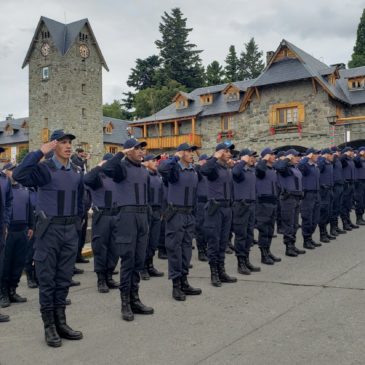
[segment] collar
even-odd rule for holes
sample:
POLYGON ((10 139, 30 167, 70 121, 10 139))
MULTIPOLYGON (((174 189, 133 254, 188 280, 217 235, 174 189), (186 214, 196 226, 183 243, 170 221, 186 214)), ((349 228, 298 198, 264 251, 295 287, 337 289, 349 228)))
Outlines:
POLYGON ((67 171, 71 169, 71 164, 69 159, 66 166, 65 166, 61 163, 59 161, 56 157, 57 156, 53 155, 52 158, 51 158, 54 163, 56 168, 59 170, 63 169, 67 170, 67 171))
POLYGON ((140 164, 142 163, 137 163, 131 160, 127 157, 124 159, 134 166, 139 167, 143 166, 140 164))
POLYGON ((178 163, 181 169, 184 170, 193 170, 194 168, 193 164, 191 162, 187 167, 179 161, 178 162, 178 163))

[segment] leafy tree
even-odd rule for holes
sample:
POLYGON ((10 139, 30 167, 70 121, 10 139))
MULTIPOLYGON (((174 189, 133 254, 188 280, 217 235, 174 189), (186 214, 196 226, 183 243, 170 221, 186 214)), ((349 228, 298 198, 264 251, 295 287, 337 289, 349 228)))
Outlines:
POLYGON ((189 42, 188 37, 193 28, 187 28, 187 18, 184 18, 180 8, 174 8, 169 15, 166 11, 162 17, 162 21, 159 25, 159 30, 161 34, 161 40, 154 41, 160 52, 160 57, 162 58, 164 71, 167 78, 171 80, 175 80, 189 89, 197 88, 202 86, 204 82, 204 69, 201 62, 200 56, 201 50, 197 50, 195 44, 189 42))
POLYGON ((16 156, 16 161, 17 163, 21 163, 25 156, 28 154, 29 150, 27 149, 22 149, 18 152, 20 153, 16 156))
POLYGON ((151 115, 164 108, 170 104, 173 97, 180 91, 186 91, 186 88, 182 85, 171 79, 168 84, 159 88, 149 88, 139 91, 135 96, 134 103, 135 111, 134 113, 137 118, 142 118, 151 115))
POLYGON ((258 50, 258 46, 255 42, 254 38, 251 38, 249 42, 245 44, 245 51, 241 52, 240 65, 240 79, 250 79, 258 77, 264 68, 263 56, 263 52, 258 50))
POLYGON ((116 100, 115 100, 110 104, 107 103, 103 105, 103 114, 104 116, 118 119, 127 120, 131 120, 132 118, 132 114, 128 111, 124 109, 120 101, 116 100))
POLYGON ((225 72, 225 77, 227 82, 233 82, 238 80, 239 78, 239 60, 237 56, 236 50, 234 45, 229 46, 229 52, 225 60, 226 65, 224 70, 225 72))
POLYGON ((223 83, 224 75, 223 67, 220 65, 218 61, 213 61, 212 63, 207 66, 206 73, 206 84, 207 86, 220 84, 223 83))
POLYGON ((357 67, 365 65, 365 9, 364 9, 358 26, 356 43, 354 47, 354 51, 352 55, 351 60, 348 64, 348 67, 351 68, 357 67))

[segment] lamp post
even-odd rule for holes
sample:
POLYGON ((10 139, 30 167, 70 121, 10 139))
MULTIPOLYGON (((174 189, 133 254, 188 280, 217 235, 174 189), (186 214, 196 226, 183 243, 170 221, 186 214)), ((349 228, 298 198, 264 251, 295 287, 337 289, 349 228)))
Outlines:
POLYGON ((332 115, 334 116, 328 116, 327 119, 329 125, 331 129, 330 134, 330 143, 333 147, 335 144, 335 124, 336 126, 338 116, 336 115, 332 115))

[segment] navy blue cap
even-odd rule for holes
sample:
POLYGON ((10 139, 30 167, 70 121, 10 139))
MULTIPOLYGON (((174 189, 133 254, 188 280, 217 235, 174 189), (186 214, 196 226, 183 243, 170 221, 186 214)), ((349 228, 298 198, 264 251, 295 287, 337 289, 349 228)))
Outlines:
POLYGON ((365 151, 365 146, 362 146, 358 149, 358 153, 362 152, 360 151, 365 151))
POLYGON ((226 141, 222 143, 220 143, 217 145, 215 150, 218 151, 223 149, 227 149, 232 150, 235 148, 235 145, 230 142, 226 141))
POLYGON ((134 148, 139 147, 143 147, 147 146, 147 143, 144 141, 139 142, 139 141, 133 138, 129 139, 123 144, 124 149, 134 148))
POLYGON ((309 148, 305 151, 305 155, 314 154, 319 154, 320 152, 321 151, 314 148, 309 148))
POLYGON ((333 146, 330 148, 332 152, 339 152, 340 151, 339 147, 335 146, 333 146))
POLYGON ((262 156, 260 157, 263 157, 268 154, 276 154, 276 152, 270 148, 268 147, 267 147, 262 150, 260 155, 262 156))
POLYGON ((206 160, 210 157, 206 154, 203 154, 199 156, 199 161, 206 160))
POLYGON ((111 153, 108 153, 104 154, 104 155, 102 159, 104 161, 108 161, 112 158, 113 158, 114 155, 111 153))
POLYGON ((198 147, 194 145, 191 145, 187 143, 183 143, 181 144, 177 147, 177 151, 187 151, 189 150, 194 151, 198 149, 198 147))
POLYGON ((349 151, 353 151, 353 148, 349 146, 346 147, 340 152, 344 153, 349 151))
POLYGON ((5 149, 2 147, 0 147, 0 153, 5 152, 5 149))
POLYGON ((279 158, 285 156, 285 153, 287 152, 283 151, 279 151, 278 153, 277 151, 276 157, 279 158))
POLYGON ((63 129, 59 129, 52 132, 50 139, 50 141, 59 140, 66 138, 70 138, 68 139, 73 140, 76 138, 73 134, 69 133, 65 133, 63 129))
POLYGON ((254 151, 251 150, 247 148, 246 149, 242 149, 239 153, 239 155, 240 157, 245 156, 256 156, 258 152, 254 151))
POLYGON ((145 162, 153 160, 159 160, 161 159, 161 155, 159 154, 160 155, 148 154, 150 155, 146 155, 143 159, 144 163, 145 162))
POLYGON ((329 148, 325 148, 321 150, 321 154, 323 155, 324 154, 333 154, 333 151, 329 148))
POLYGON ((13 170, 16 166, 17 165, 10 162, 8 163, 3 166, 3 170, 13 170))
POLYGON ((293 155, 294 156, 300 156, 300 154, 297 150, 293 149, 290 149, 286 151, 285 156, 293 155))

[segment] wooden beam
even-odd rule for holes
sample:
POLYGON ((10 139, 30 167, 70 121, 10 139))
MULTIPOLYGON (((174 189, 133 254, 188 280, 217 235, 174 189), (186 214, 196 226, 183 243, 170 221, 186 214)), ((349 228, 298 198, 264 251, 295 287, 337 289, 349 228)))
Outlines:
POLYGON ((195 133, 195 126, 196 122, 195 124, 196 120, 196 119, 194 116, 192 119, 192 134, 194 137, 195 133))
POLYGON ((174 122, 174 134, 175 136, 178 135, 178 123, 176 119, 174 122))
POLYGON ((162 137, 163 133, 163 124, 161 123, 159 123, 159 137, 162 137))
POLYGON ((143 127, 143 137, 146 138, 147 138, 147 124, 144 124, 143 127))
POLYGON ((316 82, 314 78, 312 78, 312 86, 314 94, 317 94, 317 89, 316 82))
POLYGON ((257 87, 255 87, 255 93, 259 101, 260 101, 260 96, 259 91, 257 87))
POLYGON ((347 121, 354 121, 361 120, 365 121, 365 116, 356 116, 352 117, 347 117, 339 118, 336 120, 340 122, 347 121))

